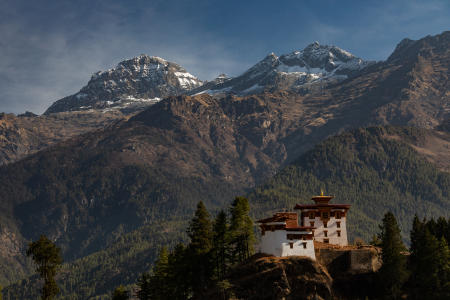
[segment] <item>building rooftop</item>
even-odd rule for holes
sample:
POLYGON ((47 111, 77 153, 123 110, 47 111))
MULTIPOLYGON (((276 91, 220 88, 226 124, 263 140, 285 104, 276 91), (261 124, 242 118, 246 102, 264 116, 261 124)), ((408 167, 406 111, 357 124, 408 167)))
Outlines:
POLYGON ((328 208, 345 209, 349 209, 351 205, 347 204, 329 204, 329 201, 334 198, 334 196, 324 195, 323 191, 320 192, 322 193, 318 196, 313 196, 311 199, 316 203, 314 204, 298 204, 293 208, 296 209, 310 209, 328 207, 328 208))
POLYGON ((309 231, 315 228, 316 227, 306 226, 299 226, 298 223, 298 216, 296 212, 277 212, 279 213, 275 213, 272 217, 259 220, 256 222, 262 224, 259 226, 262 226, 269 223, 284 223, 279 229, 289 231, 309 231))

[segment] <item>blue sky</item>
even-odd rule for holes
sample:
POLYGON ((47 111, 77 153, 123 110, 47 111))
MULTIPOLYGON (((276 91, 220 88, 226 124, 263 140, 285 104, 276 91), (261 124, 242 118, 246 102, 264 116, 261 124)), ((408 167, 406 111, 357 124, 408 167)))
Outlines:
POLYGON ((402 38, 418 39, 428 35, 434 35, 450 29, 450 1, 394 1, 334 1, 330 0, 300 1, 229 0, 225 1, 157 0, 153 1, 73 0, 36 1, 0 0, 0 111, 20 113, 26 110, 41 113, 55 100, 74 93, 87 83, 92 73, 113 67, 120 61, 143 53, 158 56, 176 62, 201 79, 211 79, 223 72, 229 75, 238 75, 272 51, 279 55, 300 49, 315 41, 325 44, 334 44, 364 59, 385 60, 402 38))

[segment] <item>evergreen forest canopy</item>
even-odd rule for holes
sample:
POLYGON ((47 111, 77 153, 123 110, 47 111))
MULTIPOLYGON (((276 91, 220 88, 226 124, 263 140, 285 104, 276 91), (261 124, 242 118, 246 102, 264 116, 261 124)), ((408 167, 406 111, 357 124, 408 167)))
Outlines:
POLYGON ((282 170, 265 184, 257 188, 249 194, 253 214, 258 215, 283 208, 292 209, 296 203, 311 203, 310 197, 317 194, 321 189, 336 197, 331 202, 351 204, 348 216, 347 228, 350 240, 357 238, 369 241, 377 231, 378 220, 382 219, 384 211, 389 210, 396 215, 403 234, 403 241, 410 243, 406 228, 410 228, 414 214, 430 218, 444 214, 446 218, 450 212, 450 174, 440 171, 412 148, 411 144, 420 143, 427 134, 426 130, 404 127, 372 127, 370 128, 353 130, 326 140, 282 170))
MULTIPOLYGON (((137 296, 139 300, 161 299, 206 299, 211 296, 211 291, 219 292, 223 299, 235 299, 233 284, 227 278, 227 273, 250 257, 252 253, 253 235, 252 222, 249 216, 248 200, 238 196, 234 201, 230 210, 231 218, 228 224, 227 216, 223 210, 219 212, 213 222, 203 203, 200 202, 187 230, 190 240, 189 245, 178 244, 170 253, 163 247, 150 273, 143 273, 137 283, 137 296)), ((416 214, 412 228, 409 233, 412 243, 409 250, 411 255, 406 254, 407 249, 402 241, 400 228, 395 217, 391 212, 387 212, 382 220, 377 237, 372 243, 381 248, 382 266, 375 276, 374 286, 365 296, 374 299, 396 299, 407 297, 411 299, 422 299, 426 295, 427 299, 441 300, 450 298, 450 253, 448 241, 450 237, 450 221, 440 216, 436 221, 433 219, 420 221, 416 214)), ((113 293, 113 300, 127 299, 131 291, 125 291, 121 284, 113 293)))

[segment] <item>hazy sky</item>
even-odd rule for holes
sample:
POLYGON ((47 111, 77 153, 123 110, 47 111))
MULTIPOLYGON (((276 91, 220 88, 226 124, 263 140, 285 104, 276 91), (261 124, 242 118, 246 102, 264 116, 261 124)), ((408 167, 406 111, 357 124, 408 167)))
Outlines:
POLYGON ((402 38, 418 39, 427 35, 434 35, 450 29, 450 1, 379 0, 369 1, 317 0, 313 1, 215 0, 180 1, 168 0, 140 1, 84 0, 27 0, 0 0, 0 111, 20 113, 26 110, 41 113, 55 100, 74 93, 87 83, 92 73, 113 67, 122 60, 142 53, 159 56, 179 64, 201 79, 211 79, 223 72, 229 75, 237 75, 272 51, 278 55, 300 49, 315 41, 325 44, 333 44, 347 50, 364 59, 385 60, 402 38))

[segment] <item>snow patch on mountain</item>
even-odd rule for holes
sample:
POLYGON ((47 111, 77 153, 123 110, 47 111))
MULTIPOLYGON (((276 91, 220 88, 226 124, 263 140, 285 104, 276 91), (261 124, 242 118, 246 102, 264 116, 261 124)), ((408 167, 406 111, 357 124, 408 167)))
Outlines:
POLYGON ((226 89, 231 92, 238 94, 246 94, 257 93, 267 87, 278 88, 295 88, 320 82, 325 83, 345 80, 347 78, 356 74, 368 66, 374 63, 373 61, 365 61, 342 49, 335 46, 321 45, 316 41, 302 50, 298 50, 278 57, 272 52, 259 62, 239 76, 217 84, 215 86, 201 87, 195 90, 194 93, 201 93, 216 94, 216 91, 223 91, 226 89))
POLYGON ((203 82, 180 66, 157 56, 141 55, 121 62, 114 68, 104 71, 100 71, 93 74, 89 82, 77 93, 71 96, 66 97, 55 102, 45 113, 82 110, 87 108, 98 109, 112 108, 119 109, 124 108, 129 109, 130 106, 144 105, 145 104, 150 105, 163 98, 187 93, 187 92, 203 85, 203 82))

